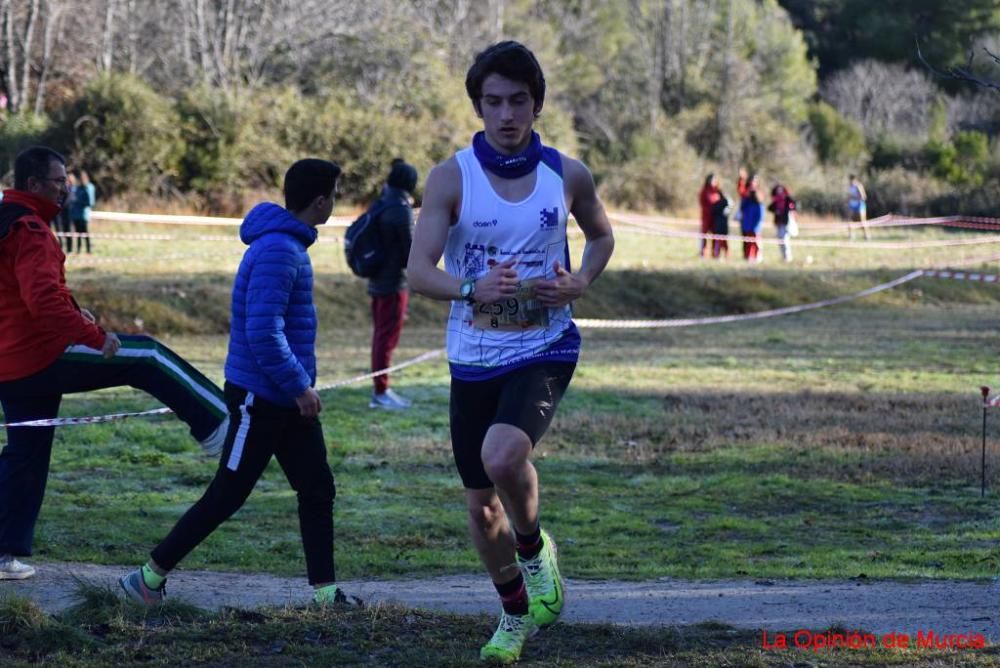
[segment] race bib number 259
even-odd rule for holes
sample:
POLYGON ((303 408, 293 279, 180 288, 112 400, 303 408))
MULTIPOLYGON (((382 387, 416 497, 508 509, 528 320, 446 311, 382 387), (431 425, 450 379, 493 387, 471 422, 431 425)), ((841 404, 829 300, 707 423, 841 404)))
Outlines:
POLYGON ((533 328, 545 327, 549 326, 549 309, 538 301, 535 291, 535 285, 539 279, 520 282, 515 294, 500 301, 489 303, 476 303, 472 306, 474 310, 473 325, 481 329, 515 331, 533 328))

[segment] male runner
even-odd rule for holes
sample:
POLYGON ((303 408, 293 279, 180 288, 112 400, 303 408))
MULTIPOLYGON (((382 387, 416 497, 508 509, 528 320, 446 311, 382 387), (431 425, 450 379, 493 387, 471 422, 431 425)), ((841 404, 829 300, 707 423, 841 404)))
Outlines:
POLYGON ((583 164, 543 145, 531 126, 542 110, 546 83, 534 54, 518 42, 506 41, 494 45, 477 55, 466 77, 466 89, 485 129, 474 136, 472 144, 433 169, 428 180, 408 264, 411 289, 432 298, 453 301, 447 325, 447 346, 452 378, 450 418, 453 453, 464 486, 472 540, 500 596, 503 610, 497 630, 481 651, 482 659, 516 662, 527 638, 559 618, 564 600, 555 544, 539 523, 538 475, 530 460, 531 452, 546 430, 575 370, 581 339, 572 319, 570 303, 579 298, 604 269, 614 249, 613 234, 590 173, 583 164), (567 214, 572 213, 587 238, 581 265, 575 273, 570 271, 566 232, 567 214), (436 267, 444 253, 445 271, 436 267))

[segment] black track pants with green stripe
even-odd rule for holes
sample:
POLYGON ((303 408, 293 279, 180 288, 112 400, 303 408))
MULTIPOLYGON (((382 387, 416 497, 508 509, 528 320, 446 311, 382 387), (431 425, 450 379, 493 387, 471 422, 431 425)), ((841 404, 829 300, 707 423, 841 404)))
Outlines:
MULTIPOLYGON (((152 337, 137 335, 119 335, 123 346, 113 358, 105 359, 100 351, 83 346, 72 346, 50 366, 28 377, 12 381, 0 382, 0 399, 6 423, 57 417, 62 395, 120 386, 129 386, 148 392, 174 411, 189 427, 193 437, 200 441, 213 433, 228 413, 221 389, 170 349, 152 337)), ((7 444, 0 453, 0 554, 30 555, 34 529, 44 494, 55 427, 20 427, 7 429, 7 444)))

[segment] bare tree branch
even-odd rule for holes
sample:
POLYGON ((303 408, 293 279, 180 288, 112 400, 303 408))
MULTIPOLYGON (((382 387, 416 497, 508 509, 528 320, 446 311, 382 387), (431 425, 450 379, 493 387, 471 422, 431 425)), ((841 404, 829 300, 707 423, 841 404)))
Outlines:
MULTIPOLYGON (((916 48, 918 57, 922 64, 929 70, 936 75, 943 78, 949 78, 961 81, 972 83, 979 86, 995 90, 1000 91, 1000 82, 976 75, 971 71, 974 55, 970 50, 967 67, 949 67, 943 70, 936 68, 929 63, 924 56, 920 47, 919 39, 915 39, 916 48)), ((1000 58, 984 47, 984 51, 997 63, 1000 64, 1000 58)))

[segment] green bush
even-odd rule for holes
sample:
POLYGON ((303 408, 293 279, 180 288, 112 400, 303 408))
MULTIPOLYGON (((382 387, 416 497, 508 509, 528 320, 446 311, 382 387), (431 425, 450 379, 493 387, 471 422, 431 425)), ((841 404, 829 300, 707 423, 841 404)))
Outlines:
POLYGON ((171 101, 161 96, 138 77, 125 74, 103 74, 88 82, 79 97, 58 110, 53 143, 69 147, 71 162, 88 170, 105 197, 126 192, 146 193, 161 196, 170 194, 176 191, 180 160, 184 152, 179 120, 171 101))
POLYGON ((0 174, 11 184, 15 157, 21 150, 31 145, 47 143, 47 136, 50 126, 48 117, 27 113, 5 114, 0 117, 0 174))
POLYGON ((654 135, 635 135, 632 144, 632 158, 621 164, 604 166, 600 171, 595 170, 595 176, 599 181, 602 198, 619 207, 632 210, 671 210, 693 208, 697 206, 698 194, 705 176, 702 172, 708 170, 707 165, 681 137, 671 131, 654 135))
POLYGON ((805 187, 794 193, 797 204, 797 208, 801 211, 806 211, 814 214, 844 217, 846 203, 844 194, 838 191, 813 187, 805 187))
POLYGON ((927 159, 935 176, 957 186, 978 186, 983 183, 990 168, 989 138, 983 133, 975 131, 964 131, 956 134, 951 142, 929 141, 926 148, 927 159))
MULTIPOLYGON (((947 184, 927 174, 899 167, 895 167, 891 169, 871 171, 865 184, 868 196, 868 218, 890 213, 919 216, 931 215, 931 203, 948 191, 947 184)), ((953 209, 947 213, 959 213, 953 209)))
POLYGON ((809 122, 815 138, 817 154, 822 163, 832 165, 842 165, 857 164, 864 159, 866 151, 864 134, 859 126, 843 117, 839 112, 827 103, 821 101, 810 106, 808 114, 809 122))
POLYGON ((886 135, 875 140, 872 146, 871 157, 868 167, 872 170, 888 170, 898 167, 916 171, 928 171, 930 167, 926 147, 886 135))

